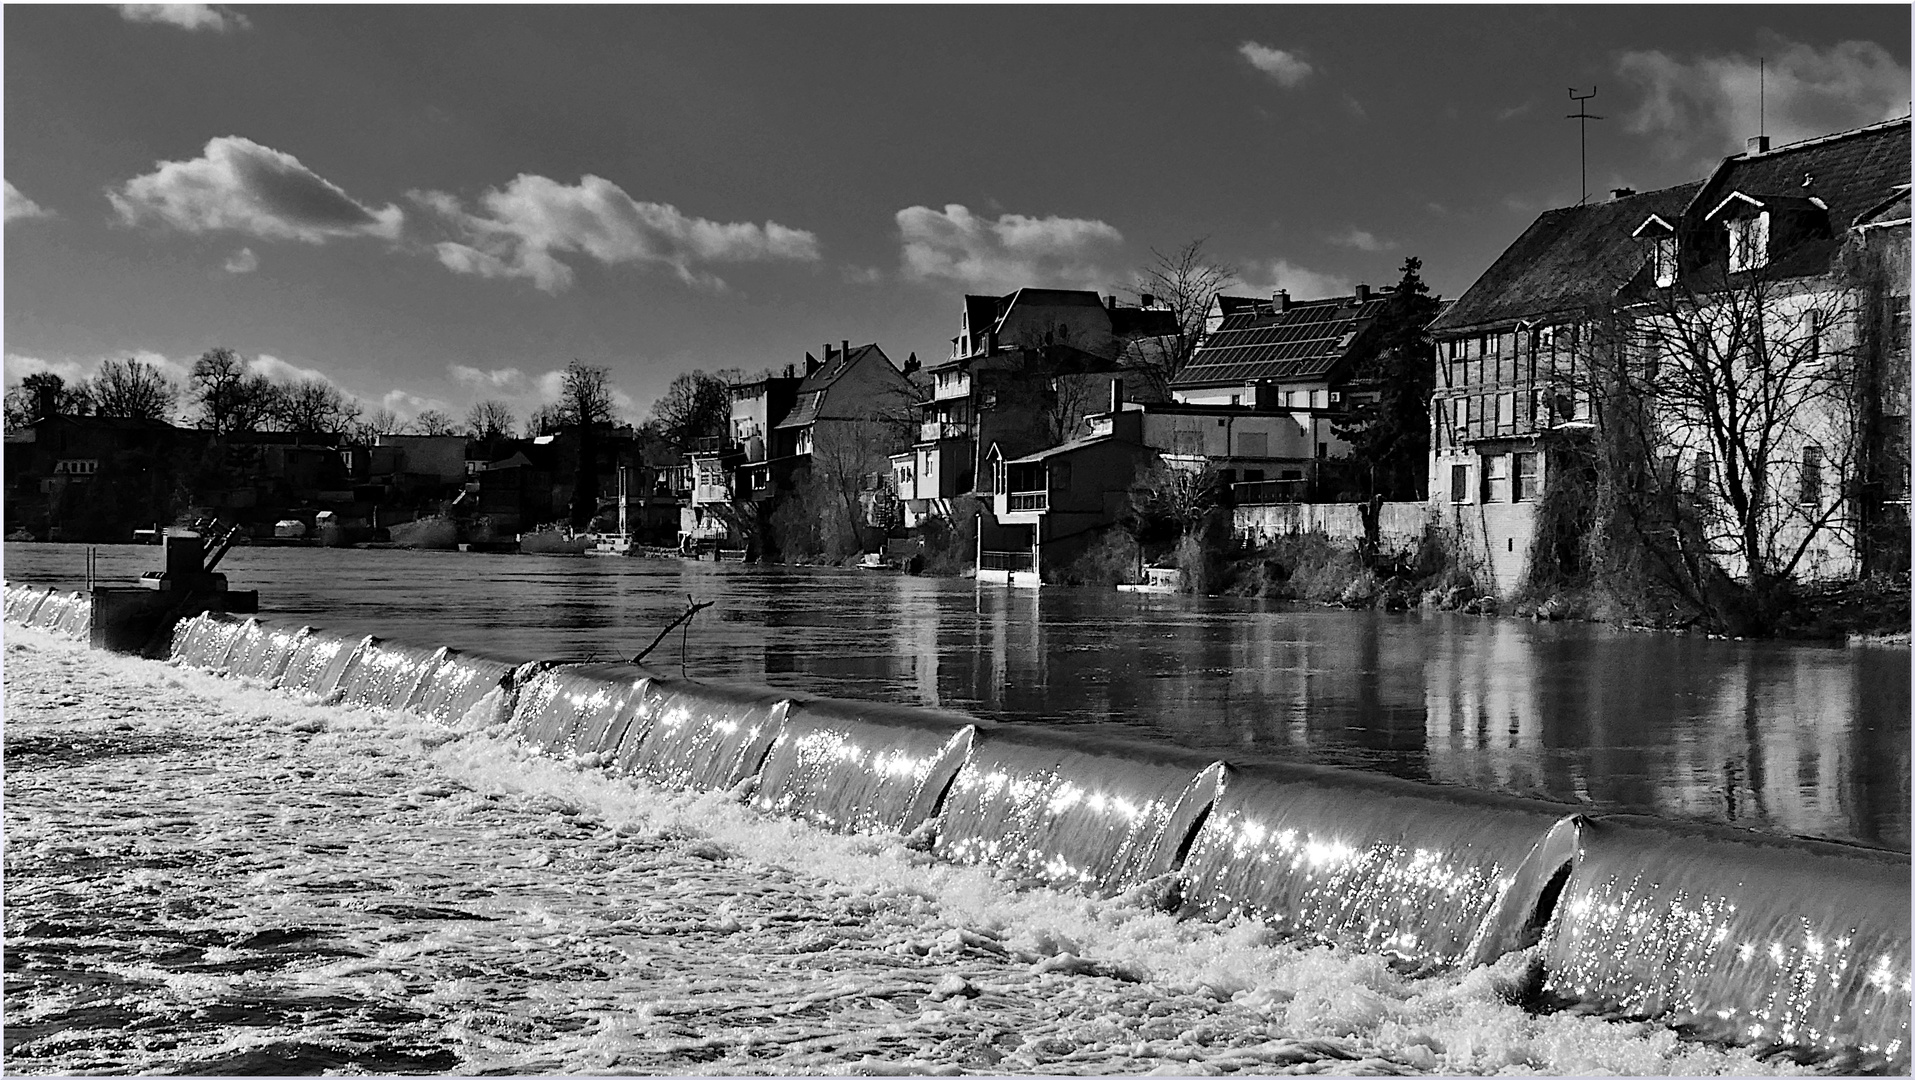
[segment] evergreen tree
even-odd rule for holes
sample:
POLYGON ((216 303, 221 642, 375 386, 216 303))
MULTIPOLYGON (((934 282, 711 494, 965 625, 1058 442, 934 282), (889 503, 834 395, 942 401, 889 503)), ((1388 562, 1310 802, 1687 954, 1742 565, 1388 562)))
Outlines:
POLYGON ((1420 276, 1421 260, 1413 256, 1405 259, 1401 276, 1373 330, 1376 346, 1355 372, 1355 383, 1376 388, 1376 400, 1360 400, 1344 417, 1332 423, 1335 434, 1350 442, 1355 483, 1388 500, 1419 500, 1426 497, 1430 440, 1430 402, 1435 382, 1435 347, 1426 329, 1441 309, 1441 299, 1432 296, 1420 276))

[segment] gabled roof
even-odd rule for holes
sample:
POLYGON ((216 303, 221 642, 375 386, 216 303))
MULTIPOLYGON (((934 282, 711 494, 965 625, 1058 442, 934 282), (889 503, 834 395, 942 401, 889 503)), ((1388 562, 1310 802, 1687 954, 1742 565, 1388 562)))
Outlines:
POLYGON ((796 402, 785 418, 774 424, 775 428, 801 427, 813 423, 823 415, 832 387, 846 374, 869 358, 896 373, 900 380, 904 379, 878 345, 874 343, 836 351, 827 349, 825 361, 798 385, 796 402))
POLYGON ((1898 223, 1907 224, 1911 216, 1910 184, 1905 183, 1897 186, 1895 193, 1882 202, 1858 215, 1854 228, 1864 228, 1898 223))
POLYGON ((1380 292, 1360 304, 1354 296, 1292 302, 1284 312, 1276 312, 1270 301, 1226 307, 1221 325, 1206 337, 1183 370, 1172 380, 1172 386, 1233 385, 1258 380, 1297 380, 1323 377, 1350 353, 1354 344, 1382 312, 1392 294, 1380 292))
POLYGON ((1539 321, 1608 303, 1635 275, 1648 255, 1647 245, 1631 234, 1652 215, 1674 221, 1704 185, 1700 181, 1602 202, 1547 211, 1532 223, 1430 328, 1436 333, 1524 320, 1539 321))

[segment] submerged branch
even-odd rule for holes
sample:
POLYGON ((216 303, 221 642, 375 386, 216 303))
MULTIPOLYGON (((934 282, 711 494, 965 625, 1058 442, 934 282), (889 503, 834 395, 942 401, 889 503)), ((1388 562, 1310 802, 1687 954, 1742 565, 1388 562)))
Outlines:
POLYGON ((672 630, 688 622, 699 612, 714 605, 716 601, 694 602, 688 597, 687 608, 662 629, 651 643, 643 650, 631 659, 630 663, 637 664, 642 662, 669 634, 672 630))

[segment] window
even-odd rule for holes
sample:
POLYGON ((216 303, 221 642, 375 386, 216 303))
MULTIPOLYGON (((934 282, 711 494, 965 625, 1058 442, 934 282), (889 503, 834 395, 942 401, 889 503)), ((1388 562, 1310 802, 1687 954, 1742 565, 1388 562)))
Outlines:
POLYGON ((1328 404, 1328 391, 1325 389, 1319 389, 1311 392, 1311 405, 1315 408, 1327 408, 1328 404))
POLYGON ((1519 452, 1514 455, 1515 465, 1512 492, 1512 502, 1522 502, 1535 498, 1538 493, 1537 453, 1533 452, 1519 452))
POLYGON ((1513 429, 1515 422, 1515 393, 1504 393, 1497 396, 1497 413, 1496 422, 1499 430, 1513 429))
POLYGON ((1699 452, 1691 463, 1690 487, 1691 493, 1697 506, 1705 511, 1709 506, 1713 489, 1714 457, 1710 452, 1699 452))
POLYGON ((1822 448, 1811 443, 1803 448, 1800 470, 1800 479, 1798 501, 1806 505, 1820 505, 1823 492, 1822 475, 1823 461, 1822 448))
POLYGON ((1451 466, 1450 497, 1453 503, 1465 503, 1469 502, 1470 483, 1469 468, 1468 464, 1456 464, 1451 466))
POLYGON ((1503 502, 1509 501, 1509 455, 1498 454, 1484 456, 1484 488, 1482 501, 1486 503, 1503 502))
POLYGON ((1655 284, 1659 287, 1668 287, 1674 283, 1676 275, 1676 239, 1672 235, 1657 238, 1653 243, 1652 260, 1652 269, 1655 284))
POLYGON ((927 477, 933 475, 935 471, 935 458, 928 456, 924 459, 924 472, 927 477))
POLYGON ((1729 271, 1734 272, 1757 269, 1767 265, 1768 258, 1769 215, 1764 211, 1753 215, 1732 220, 1727 223, 1729 242, 1729 271))

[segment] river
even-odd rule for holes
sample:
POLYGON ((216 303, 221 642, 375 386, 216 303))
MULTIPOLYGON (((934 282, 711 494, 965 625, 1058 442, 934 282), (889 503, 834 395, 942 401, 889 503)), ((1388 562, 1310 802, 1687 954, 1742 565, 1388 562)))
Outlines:
MULTIPOLYGON (((641 651, 690 598, 715 605, 660 645, 648 662, 665 669, 845 697, 939 706, 1006 721, 1082 725, 1194 747, 1235 761, 1306 760, 1547 799, 1596 810, 1652 814, 1908 851, 1910 830, 1910 662, 1906 649, 1849 648, 1627 632, 1596 625, 1311 608, 1254 600, 1138 595, 1086 589, 1011 590, 961 581, 862 572, 617 558, 510 556, 391 550, 237 547, 221 566, 235 588, 260 589, 262 612, 336 629, 519 656, 612 659, 641 651)), ((84 547, 9 542, 3 550, 8 581, 83 586, 84 547)), ((100 580, 123 582, 160 563, 155 547, 97 547, 100 580)))

